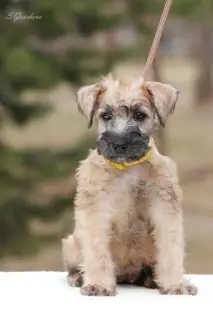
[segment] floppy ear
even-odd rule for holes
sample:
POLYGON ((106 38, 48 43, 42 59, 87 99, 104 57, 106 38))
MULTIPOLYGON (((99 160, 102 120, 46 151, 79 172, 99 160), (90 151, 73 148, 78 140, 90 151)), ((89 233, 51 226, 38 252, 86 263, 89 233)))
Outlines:
POLYGON ((76 99, 77 101, 79 111, 88 119, 88 128, 92 127, 93 119, 94 115, 99 105, 100 101, 101 95, 105 90, 105 88, 100 84, 95 84, 93 85, 83 86, 78 90, 76 99))
POLYGON ((146 82, 145 85, 147 91, 150 96, 151 100, 159 121, 162 126, 165 126, 166 121, 169 115, 170 115, 174 112, 176 103, 179 95, 179 91, 172 87, 171 85, 158 82, 150 81, 151 82, 146 82))

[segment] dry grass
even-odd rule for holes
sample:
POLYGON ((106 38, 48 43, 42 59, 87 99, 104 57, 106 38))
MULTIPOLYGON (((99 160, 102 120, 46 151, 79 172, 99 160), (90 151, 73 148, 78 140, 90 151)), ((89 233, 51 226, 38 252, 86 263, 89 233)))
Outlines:
MULTIPOLYGON (((172 59, 167 59, 162 62, 162 72, 164 81, 172 84, 181 91, 180 98, 175 115, 171 118, 166 129, 168 140, 169 154, 177 163, 180 175, 183 179, 184 202, 185 222, 187 245, 186 271, 190 273, 213 273, 213 180, 213 147, 212 143, 213 129, 212 123, 213 115, 213 111, 209 110, 204 107, 197 108, 193 106, 193 82, 195 78, 197 70, 192 61, 172 59), (191 171, 193 172, 191 180, 187 178, 191 171), (210 168, 205 172, 204 168, 210 168)), ((18 130, 10 125, 6 126, 3 133, 6 140, 11 144, 17 147, 30 146, 47 146, 52 147, 56 146, 69 145, 75 142, 87 131, 85 119, 77 113, 74 94, 73 90, 65 85, 63 85, 48 94, 38 94, 42 101, 46 99, 55 105, 55 109, 53 114, 47 118, 29 125, 23 130, 18 130)), ((30 270, 36 269, 39 270, 57 270, 62 268, 60 248, 60 244, 44 249, 39 255, 23 260, 19 260, 12 258, 4 260, 3 269, 30 270)), ((129 73, 135 76, 140 75, 140 71, 137 63, 116 66, 115 74, 121 75, 129 73)))

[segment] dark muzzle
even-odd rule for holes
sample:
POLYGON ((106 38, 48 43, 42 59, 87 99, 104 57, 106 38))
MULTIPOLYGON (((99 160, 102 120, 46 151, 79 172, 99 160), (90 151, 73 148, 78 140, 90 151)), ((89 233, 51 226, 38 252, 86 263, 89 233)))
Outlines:
POLYGON ((148 135, 142 135, 139 131, 131 131, 121 134, 119 134, 113 131, 108 131, 104 132, 98 140, 97 147, 98 152, 103 155, 107 159, 115 161, 119 163, 137 160, 144 156, 148 152, 149 148, 149 144, 150 138, 148 135))

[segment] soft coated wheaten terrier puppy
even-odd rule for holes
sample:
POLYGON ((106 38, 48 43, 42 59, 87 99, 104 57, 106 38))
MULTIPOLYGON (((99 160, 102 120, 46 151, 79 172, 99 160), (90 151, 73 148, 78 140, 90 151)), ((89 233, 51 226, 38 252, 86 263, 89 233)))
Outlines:
POLYGON ((153 132, 165 123, 168 117, 174 109, 179 93, 170 85, 154 82, 145 82, 141 78, 128 84, 109 76, 100 83, 82 87, 77 94, 77 100, 80 111, 87 117, 90 128, 94 117, 98 119, 98 130, 99 134, 96 150, 92 150, 86 160, 82 161, 77 171, 77 194, 75 202, 75 220, 76 224, 74 233, 67 238, 62 240, 64 262, 68 275, 68 281, 71 286, 81 286, 81 293, 85 295, 116 295, 116 283, 131 283, 152 288, 159 288, 160 292, 166 294, 186 294, 195 295, 197 291, 196 287, 186 281, 183 277, 184 243, 181 201, 182 196, 178 181, 175 163, 171 159, 160 154, 154 144, 152 137, 153 132))

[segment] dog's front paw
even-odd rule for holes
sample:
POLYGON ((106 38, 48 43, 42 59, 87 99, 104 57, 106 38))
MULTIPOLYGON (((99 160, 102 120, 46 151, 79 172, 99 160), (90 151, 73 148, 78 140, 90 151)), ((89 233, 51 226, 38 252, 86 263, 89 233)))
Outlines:
POLYGON ((193 296, 197 295, 198 291, 197 287, 192 284, 185 284, 183 283, 178 286, 172 287, 168 289, 160 289, 160 293, 166 295, 193 295, 193 296))
POLYGON ((81 288, 80 291, 82 295, 91 296, 114 296, 116 294, 116 290, 114 288, 110 290, 104 288, 104 287, 97 285, 86 285, 81 288))

